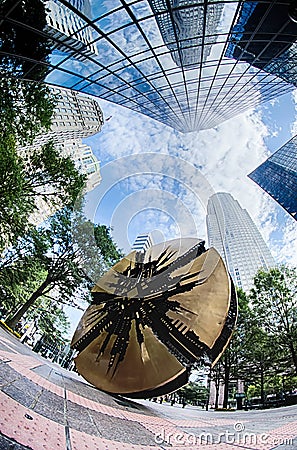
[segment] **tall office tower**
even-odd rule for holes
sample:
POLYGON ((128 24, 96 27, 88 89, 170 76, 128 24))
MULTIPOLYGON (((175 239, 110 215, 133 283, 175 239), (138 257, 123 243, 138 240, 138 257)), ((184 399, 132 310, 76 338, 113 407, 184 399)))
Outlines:
POLYGON ((269 2, 249 1, 245 1, 242 6, 238 14, 236 23, 232 29, 231 39, 225 55, 241 61, 245 61, 256 67, 276 75, 284 80, 297 86, 297 71, 296 67, 297 47, 296 43, 297 23, 290 19, 290 8, 288 4, 292 4, 297 2, 289 2, 275 1, 269 2))
MULTIPOLYGON (((182 132, 211 128, 257 105, 290 91, 294 87, 288 82, 292 69, 284 63, 279 70, 267 72, 266 63, 273 63, 279 52, 284 53, 287 47, 291 50, 297 35, 297 25, 287 16, 287 24, 268 15, 269 9, 280 5, 289 12, 289 2, 281 0, 237 1, 206 0, 195 3, 191 0, 167 0, 163 2, 140 0, 111 0, 104 2, 92 2, 91 18, 90 11, 83 11, 82 5, 69 0, 54 0, 57 11, 57 24, 61 20, 61 30, 53 37, 49 28, 42 34, 38 28, 31 30, 35 37, 47 35, 53 50, 48 61, 39 60, 32 48, 32 55, 24 55, 23 60, 30 61, 39 68, 46 67, 48 74, 45 81, 51 84, 84 92, 137 111, 182 132), (271 24, 271 29, 265 29, 261 36, 248 30, 248 42, 256 45, 261 38, 261 48, 255 58, 261 62, 261 54, 266 55, 266 48, 273 48, 273 42, 281 43, 279 50, 272 52, 273 59, 257 65, 237 55, 234 48, 239 48, 245 43, 240 41, 240 30, 235 34, 234 27, 242 22, 242 7, 249 4, 264 6, 267 10, 255 28, 260 30, 260 23, 271 24), (77 36, 78 27, 83 32, 92 32, 99 54, 88 53, 77 36), (75 19, 83 22, 72 29, 66 46, 67 28, 75 19), (61 44, 66 49, 62 52, 58 49, 61 44), (283 33, 284 27, 288 27, 288 33, 283 33), (175 29, 174 42, 171 36, 175 29), (227 51, 229 44, 234 46, 227 51)), ((22 25, 13 18, 13 12, 9 11, 4 19, 9 27, 13 22, 18 29, 22 25)), ((23 55, 18 55, 14 57, 19 62, 23 55)), ((247 47, 247 51, 255 53, 254 49, 247 47)), ((26 78, 28 73, 21 75, 26 78)))
POLYGON ((79 53, 74 54, 77 59, 84 61, 87 56, 91 56, 98 55, 98 50, 96 45, 94 42, 93 30, 88 26, 86 21, 78 13, 82 13, 86 18, 90 18, 91 14, 91 9, 89 0, 72 0, 68 2, 70 6, 67 6, 57 0, 48 0, 46 3, 46 9, 47 15, 46 19, 48 25, 46 30, 52 38, 54 42, 53 49, 57 49, 64 52, 68 52, 74 49, 79 53), (71 6, 75 8, 74 12, 71 6))
POLYGON ((207 226, 209 246, 213 246, 220 254, 224 260, 226 264, 234 283, 245 291, 249 291, 253 285, 253 279, 257 271, 261 268, 266 270, 275 265, 273 258, 259 231, 246 210, 241 208, 238 202, 228 193, 216 193, 209 198, 207 208, 207 226))
POLYGON ((150 233, 146 234, 142 234, 137 236, 132 247, 132 250, 141 251, 139 252, 144 252, 154 244, 150 233))
POLYGON ((58 144, 66 140, 83 138, 91 136, 101 131, 102 126, 104 122, 102 111, 97 101, 87 96, 80 95, 78 92, 65 89, 52 88, 51 91, 55 95, 57 102, 53 115, 51 128, 48 132, 40 135, 34 140, 33 144, 27 147, 22 147, 23 149, 28 148, 38 148, 50 140, 58 144))
MULTIPOLYGON (((69 156, 74 162, 76 167, 80 173, 88 175, 87 176, 85 191, 86 193, 94 189, 101 181, 100 168, 100 163, 92 151, 91 147, 83 144, 81 139, 73 139, 71 140, 67 140, 56 144, 57 149, 60 150, 62 156, 69 156)), ((40 198, 37 201, 37 210, 30 216, 29 221, 35 225, 39 225, 58 210, 64 206, 62 205, 50 205, 44 200, 40 198)))
POLYGON ((94 154, 90 146, 83 144, 81 139, 76 139, 72 140, 68 140, 61 143, 57 145, 60 150, 62 155, 71 157, 73 160, 78 170, 83 174, 87 174, 86 189, 87 193, 92 190, 99 184, 101 180, 100 169, 100 162, 94 154))
MULTIPOLYGON (((55 147, 60 151, 62 156, 70 156, 77 168, 80 172, 87 175, 86 188, 86 192, 90 191, 96 187, 101 181, 100 168, 100 164, 90 147, 82 143, 82 138, 88 137, 97 133, 101 130, 103 123, 103 113, 97 101, 87 96, 84 96, 75 91, 64 89, 53 88, 52 91, 55 95, 57 100, 57 104, 54 111, 51 128, 48 132, 37 136, 32 144, 18 148, 18 153, 23 154, 39 148, 50 140, 54 142, 55 147)), ((45 219, 53 214, 59 208, 50 207, 44 200, 40 200, 38 204, 38 210, 30 217, 30 221, 36 225, 42 223, 45 219)))
POLYGON ((297 221, 297 135, 278 150, 248 176, 255 182, 275 200, 297 221))
POLYGON ((211 50, 211 44, 215 43, 216 39, 216 32, 221 16, 223 8, 223 4, 214 4, 210 3, 207 7, 205 22, 205 30, 203 30, 204 26, 204 6, 197 6, 197 0, 170 0, 170 8, 164 15, 164 10, 166 11, 168 2, 165 0, 148 0, 156 19, 161 34, 165 44, 170 49, 173 60, 178 66, 186 69, 190 67, 195 67, 204 62, 209 55, 211 50), (179 9, 180 6, 186 6, 186 9, 179 9))

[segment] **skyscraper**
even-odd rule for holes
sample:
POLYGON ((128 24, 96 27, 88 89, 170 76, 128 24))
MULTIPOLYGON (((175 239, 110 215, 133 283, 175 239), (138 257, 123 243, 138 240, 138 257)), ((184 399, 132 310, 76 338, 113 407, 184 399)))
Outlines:
POLYGON ((248 176, 255 182, 275 200, 297 221, 297 135, 286 143, 248 176))
POLYGON ((86 192, 90 191, 96 187, 100 183, 101 179, 100 170, 100 163, 97 158, 94 154, 91 147, 87 145, 83 144, 81 139, 74 139, 72 140, 68 140, 60 143, 58 146, 63 156, 68 156, 72 158, 78 170, 83 174, 87 174, 86 188, 86 192))
POLYGON ((145 233, 147 234, 141 234, 137 236, 132 247, 132 250, 141 251, 139 252, 144 252, 153 245, 153 241, 150 233, 145 233))
POLYGON ((211 46, 216 40, 216 30, 219 23, 223 8, 223 4, 214 4, 210 3, 207 8, 205 23, 205 30, 203 30, 204 26, 204 6, 197 6, 197 0, 170 0, 170 4, 171 8, 167 10, 167 4, 166 0, 148 0, 153 12, 154 12, 158 26, 165 44, 170 49, 173 60, 178 66, 186 69, 190 67, 197 67, 200 63, 204 62, 209 55, 211 50, 211 46), (186 9, 179 9, 180 6, 186 6, 186 9), (162 10, 163 14, 159 14, 162 10), (167 11, 164 15, 164 11, 167 11))
POLYGON ((245 291, 249 291, 253 285, 253 279, 257 271, 261 268, 266 270, 275 265, 272 256, 259 231, 246 210, 241 207, 231 194, 224 192, 215 194, 209 198, 207 208, 207 226, 209 246, 213 246, 220 254, 224 260, 226 264, 234 283, 245 291))
POLYGON ((295 42, 297 33, 297 23, 290 19, 290 10, 287 3, 280 1, 265 2, 253 1, 245 1, 242 6, 239 12, 236 23, 233 27, 230 42, 227 48, 226 55, 241 61, 245 61, 251 64, 255 67, 262 69, 269 73, 274 74, 288 82, 297 85, 297 73, 296 66, 297 46, 295 42))
POLYGON ((97 101, 90 97, 82 95, 77 92, 66 89, 52 88, 51 90, 56 99, 56 105, 52 119, 52 125, 48 132, 40 134, 29 147, 22 148, 38 148, 50 140, 58 144, 67 140, 80 139, 91 136, 101 131, 102 126, 104 122, 102 111, 97 101))
MULTIPOLYGON (((236 115, 262 102, 270 100, 291 90, 293 86, 288 83, 292 65, 282 64, 280 69, 268 71, 266 64, 273 64, 279 52, 292 51, 297 34, 296 24, 288 25, 289 33, 282 34, 283 22, 279 21, 273 22, 273 27, 262 32, 260 52, 256 59, 261 62, 261 49, 272 48, 270 44, 281 40, 282 49, 271 53, 272 59, 258 65, 240 57, 233 49, 241 47, 240 33, 235 33, 234 27, 240 20, 242 7, 249 4, 275 6, 280 4, 288 9, 288 2, 260 0, 256 2, 211 0, 206 1, 182 0, 149 0, 92 2, 92 8, 87 10, 82 7, 86 2, 54 0, 55 8, 60 8, 57 12, 57 23, 61 20, 61 31, 58 25, 52 24, 52 30, 44 30, 53 48, 49 61, 39 61, 32 55, 32 64, 43 65, 48 69, 46 82, 84 92, 137 111, 182 132, 211 128, 236 115), (79 33, 91 33, 84 43, 79 33), (73 28, 68 36, 67 25, 71 22, 73 28), (98 54, 93 53, 92 44, 98 49, 98 54), (69 10, 65 16, 65 8, 69 10)), ((259 42, 258 36, 249 31, 249 42, 259 42)), ((5 20, 12 21, 9 12, 5 20)), ((41 32, 35 29, 36 39, 41 32)))
POLYGON ((84 15, 89 18, 91 14, 90 0, 73 0, 69 1, 69 7, 57 0, 49 0, 46 2, 47 20, 47 31, 55 41, 54 48, 68 53, 71 48, 77 50, 76 58, 83 61, 86 57, 86 55, 98 55, 97 45, 93 43, 94 39, 92 30, 87 25, 84 19, 71 9, 72 6, 84 15))
MULTIPOLYGON (((67 140, 56 144, 57 149, 59 150, 62 156, 69 156, 73 161, 76 167, 80 173, 87 175, 87 178, 85 188, 85 192, 88 192, 94 189, 101 181, 100 168, 100 163, 92 151, 91 147, 83 144, 81 139, 74 139, 72 140, 67 140)), ((35 212, 30 215, 29 221, 35 225, 39 225, 58 210, 63 207, 63 204, 58 205, 49 204, 42 198, 37 198, 36 205, 37 208, 35 212)), ((50 193, 50 186, 49 191, 50 193)))
MULTIPOLYGON (((86 187, 86 192, 90 191, 96 187, 101 181, 100 168, 100 164, 90 147, 82 143, 82 138, 94 135, 101 130, 103 123, 103 113, 97 101, 87 96, 81 95, 77 92, 65 89, 52 88, 52 92, 55 94, 57 101, 53 116, 51 128, 48 132, 38 135, 32 144, 18 148, 18 153, 23 154, 38 149, 51 140, 60 152, 62 156, 69 156, 74 162, 77 169, 83 174, 87 174, 86 187)), ((58 206, 54 207, 49 205, 45 200, 40 199, 37 206, 38 210, 30 216, 30 221, 36 225, 41 223, 58 209, 58 206)))

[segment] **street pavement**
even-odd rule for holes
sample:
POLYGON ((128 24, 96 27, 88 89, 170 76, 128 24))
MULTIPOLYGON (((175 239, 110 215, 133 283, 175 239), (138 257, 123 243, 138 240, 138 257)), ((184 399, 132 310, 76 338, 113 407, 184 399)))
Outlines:
POLYGON ((36 354, 10 334, 0 328, 0 450, 126 450, 174 449, 179 450, 206 449, 247 450, 290 450, 297 449, 297 406, 292 406, 266 410, 220 412, 187 406, 183 409, 180 405, 161 404, 146 400, 132 401, 119 396, 110 396, 89 385, 85 380, 74 372, 70 372, 36 354))

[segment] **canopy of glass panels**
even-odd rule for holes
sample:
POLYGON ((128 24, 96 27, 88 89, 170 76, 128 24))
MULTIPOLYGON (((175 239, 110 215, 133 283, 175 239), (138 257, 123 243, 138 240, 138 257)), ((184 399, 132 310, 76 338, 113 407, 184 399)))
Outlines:
POLYGON ((76 90, 99 97, 139 112, 182 132, 211 128, 228 119, 262 102, 272 99, 289 91, 297 82, 294 60, 297 25, 289 18, 288 11, 291 1, 255 1, 135 0, 51 0, 44 2, 46 9, 46 25, 41 27, 28 19, 27 13, 22 20, 17 14, 17 6, 20 2, 4 0, 12 7, 2 8, 2 22, 17 32, 25 32, 29 43, 25 50, 11 49, 0 43, 0 55, 8 55, 14 62, 13 75, 25 78, 44 78, 47 83, 76 90), (34 43, 41 39, 46 40, 50 47, 48 58, 41 58, 33 49, 34 43), (17 66, 25 61, 21 70, 17 66))

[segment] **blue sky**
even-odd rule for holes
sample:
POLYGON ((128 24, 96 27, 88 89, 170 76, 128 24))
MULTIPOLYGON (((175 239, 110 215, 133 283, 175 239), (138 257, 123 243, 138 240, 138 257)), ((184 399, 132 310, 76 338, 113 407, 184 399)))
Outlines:
POLYGON ((137 234, 152 230, 159 230, 159 235, 168 239, 176 237, 182 230, 183 234, 196 232, 206 240, 205 215, 206 202, 199 199, 196 192, 192 193, 187 178, 187 169, 183 175, 180 168, 172 169, 172 157, 188 162, 209 184, 213 192, 222 191, 230 192, 250 214, 262 233, 277 261, 296 264, 290 236, 294 222, 275 202, 249 179, 247 175, 292 136, 295 122, 295 103, 293 94, 289 93, 258 108, 235 117, 211 130, 183 134, 138 113, 104 101, 99 101, 106 118, 112 116, 105 124, 99 134, 85 140, 101 162, 103 183, 87 196, 87 214, 93 220, 113 227, 113 236, 118 245, 128 252, 137 234), (187 213, 185 220, 178 213, 178 208, 185 208, 187 213), (153 167, 147 167, 147 161, 153 159, 153 167), (119 177, 111 175, 112 171, 118 172, 119 177), (105 184, 105 177, 113 181, 105 184), (179 207, 173 208, 174 203, 179 202, 179 207), (189 224, 193 220, 195 231, 189 224), (159 162, 160 154, 164 157, 159 162), (141 173, 145 170, 151 173, 141 173), (288 248, 283 247, 288 242, 288 248))
MULTIPOLYGON (((114 240, 123 251, 128 253, 136 236, 140 233, 153 231, 158 240, 166 240, 181 236, 193 236, 207 240, 205 216, 208 196, 216 192, 230 192, 249 213, 261 232, 277 263, 287 263, 297 266, 297 239, 296 222, 272 199, 257 186, 247 175, 297 133, 296 107, 297 103, 297 90, 240 114, 211 129, 183 134, 140 113, 97 98, 106 119, 110 118, 104 125, 101 132, 85 140, 101 162, 102 183, 87 196, 86 215, 94 222, 111 226, 114 240)), ((179 85, 181 77, 163 41, 155 22, 153 18, 141 21, 141 27, 155 48, 162 47, 167 54, 158 57, 170 75, 175 91, 180 96, 179 85)), ((147 45, 135 26, 131 26, 111 34, 111 39, 130 56, 147 49, 147 45)), ((121 67, 120 75, 128 82, 140 74, 129 64, 124 64, 115 48, 103 39, 98 43, 99 59, 104 55, 104 62, 121 67)), ((76 76, 89 76, 96 69, 84 62, 67 59, 60 67, 70 69, 76 74, 74 78, 67 73, 52 72, 48 80, 69 87, 76 76)), ((117 28, 119 24, 129 23, 131 19, 123 9, 97 21, 99 26, 106 32, 117 28)), ((224 34, 229 30, 236 4, 226 3, 218 30, 224 34)), ((100 2, 92 2, 94 18, 122 4, 117 0, 108 0, 100 2)), ((156 58, 140 61, 139 66, 148 78, 156 71, 156 58)), ((258 88, 249 83, 244 87, 239 82, 234 91, 243 89, 244 100, 258 93, 258 88)), ((150 12, 148 1, 131 6, 136 15, 145 17, 150 12)), ((210 60, 218 60, 223 51, 223 43, 217 42, 211 49, 210 60)), ((229 59, 218 69, 218 75, 227 77, 233 66, 229 59)), ((120 80, 113 76, 101 77, 108 89, 116 87, 120 80)), ((85 92, 102 95, 106 88, 92 85, 86 88, 85 92)), ((204 63, 204 81, 213 74, 215 65, 204 63)), ((246 71, 244 62, 234 67, 233 76, 239 77, 246 71)), ((193 80, 198 75, 193 71, 186 71, 187 80, 193 80)), ((163 88, 161 79, 154 81, 155 85, 163 88)), ((248 79, 254 75, 252 70, 245 75, 248 79)), ((61 55, 55 54, 52 59, 61 60, 61 55)), ((144 92, 149 86, 141 82, 144 92)), ((124 91, 129 99, 129 89, 124 91)), ((141 109, 141 103, 135 107, 141 109)), ((136 91, 131 91, 132 98, 136 91)), ((145 102, 145 95, 140 99, 145 102)))
MULTIPOLYGON (((221 191, 230 192, 249 213, 261 232, 277 263, 286 263, 297 266, 297 241, 296 222, 272 199, 246 176, 293 135, 297 134, 295 104, 295 93, 290 93, 260 107, 240 115, 220 125, 215 129, 185 134, 177 132, 140 114, 116 105, 98 100, 106 117, 112 117, 103 127, 101 132, 83 141, 91 146, 101 163, 102 183, 87 196, 86 212, 89 218, 95 222, 113 227, 112 235, 118 246, 128 253, 135 238, 139 233, 153 231, 158 240, 172 239, 178 236, 196 236, 207 240, 205 219, 206 213, 207 196, 214 192, 221 191)), ((71 336, 82 312, 66 308, 71 320, 71 336)))

